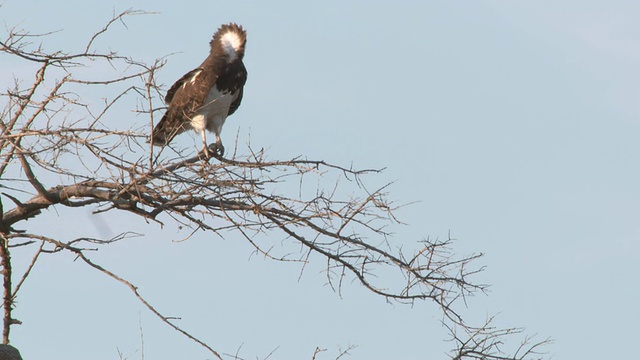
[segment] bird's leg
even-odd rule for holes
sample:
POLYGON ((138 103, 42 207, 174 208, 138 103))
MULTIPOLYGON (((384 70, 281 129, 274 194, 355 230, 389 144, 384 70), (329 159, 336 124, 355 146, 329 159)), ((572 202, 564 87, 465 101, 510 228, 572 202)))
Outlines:
POLYGON ((206 129, 203 129, 201 132, 202 139, 203 143, 203 150, 205 154, 206 157, 209 158, 208 145, 207 147, 206 136, 206 129))

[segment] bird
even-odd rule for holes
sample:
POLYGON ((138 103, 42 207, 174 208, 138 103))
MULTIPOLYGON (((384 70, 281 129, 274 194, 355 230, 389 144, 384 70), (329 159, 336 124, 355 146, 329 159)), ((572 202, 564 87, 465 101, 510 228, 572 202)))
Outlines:
POLYGON ((243 62, 247 35, 243 27, 234 23, 220 25, 210 42, 210 53, 200 66, 188 72, 173 84, 166 94, 165 102, 168 106, 166 111, 162 118, 154 128, 151 135, 151 144, 158 146, 166 146, 175 136, 184 132, 191 128, 201 135, 203 146, 203 151, 208 159, 209 154, 206 138, 206 131, 214 132, 216 138, 215 147, 215 153, 224 156, 224 148, 220 136, 226 118, 236 112, 240 105, 243 97, 243 91, 247 78, 247 71, 243 62))
POLYGON ((0 344, 0 360, 22 360, 22 358, 19 351, 14 347, 10 345, 0 344))

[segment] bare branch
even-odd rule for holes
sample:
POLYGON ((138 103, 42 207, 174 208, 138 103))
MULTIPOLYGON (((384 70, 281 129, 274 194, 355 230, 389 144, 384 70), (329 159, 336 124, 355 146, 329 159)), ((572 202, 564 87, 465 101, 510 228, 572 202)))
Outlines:
POLYGON ((494 317, 490 317, 483 326, 475 328, 476 327, 450 325, 443 322, 443 324, 448 330, 451 336, 450 341, 455 342, 456 348, 450 356, 454 360, 472 359, 493 360, 511 360, 542 359, 545 352, 540 352, 540 348, 551 343, 549 338, 537 342, 533 342, 531 337, 525 336, 519 345, 511 355, 506 355, 502 349, 506 344, 506 340, 512 337, 523 333, 523 329, 519 328, 511 328, 503 329, 495 328, 492 324, 494 317))
POLYGON ((87 240, 83 239, 77 239, 66 243, 47 237, 39 235, 26 233, 24 234, 11 235, 10 238, 24 238, 37 239, 55 245, 57 249, 63 249, 71 252, 75 254, 89 266, 103 273, 109 277, 123 284, 131 290, 139 301, 150 311, 162 321, 178 332, 207 349, 215 356, 219 359, 223 358, 213 349, 201 340, 192 335, 171 322, 169 317, 163 315, 144 298, 140 294, 137 286, 90 260, 84 253, 84 249, 71 245, 71 244, 87 240))
POLYGON ((39 257, 42 253, 45 242, 41 242, 30 263, 23 275, 18 282, 11 294, 12 301, 13 299, 14 301, 16 297, 23 284, 28 277, 35 265, 39 257))

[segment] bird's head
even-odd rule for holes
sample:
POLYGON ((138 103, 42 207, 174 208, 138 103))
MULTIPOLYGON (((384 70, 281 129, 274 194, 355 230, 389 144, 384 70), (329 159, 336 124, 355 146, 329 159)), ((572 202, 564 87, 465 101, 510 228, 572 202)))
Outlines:
POLYGON ((243 59, 246 40, 246 31, 240 26, 234 23, 229 23, 221 26, 214 35, 210 43, 213 52, 215 47, 219 46, 222 50, 229 58, 232 61, 236 59, 243 59))

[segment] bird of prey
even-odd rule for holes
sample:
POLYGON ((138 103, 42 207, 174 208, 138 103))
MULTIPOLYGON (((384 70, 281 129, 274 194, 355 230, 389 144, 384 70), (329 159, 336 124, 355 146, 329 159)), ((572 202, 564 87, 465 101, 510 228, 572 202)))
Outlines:
POLYGON ((221 155, 225 153, 220 137, 221 131, 227 116, 232 114, 239 108, 243 95, 243 88, 247 79, 247 72, 242 60, 244 55, 246 42, 246 31, 240 26, 234 23, 230 23, 221 26, 214 35, 210 43, 210 52, 208 56, 200 66, 181 77, 168 91, 165 98, 168 108, 163 117, 152 131, 152 145, 165 146, 177 135, 186 131, 191 128, 200 133, 203 141, 203 150, 208 158, 209 155, 206 139, 206 129, 216 135, 215 152, 221 155))

